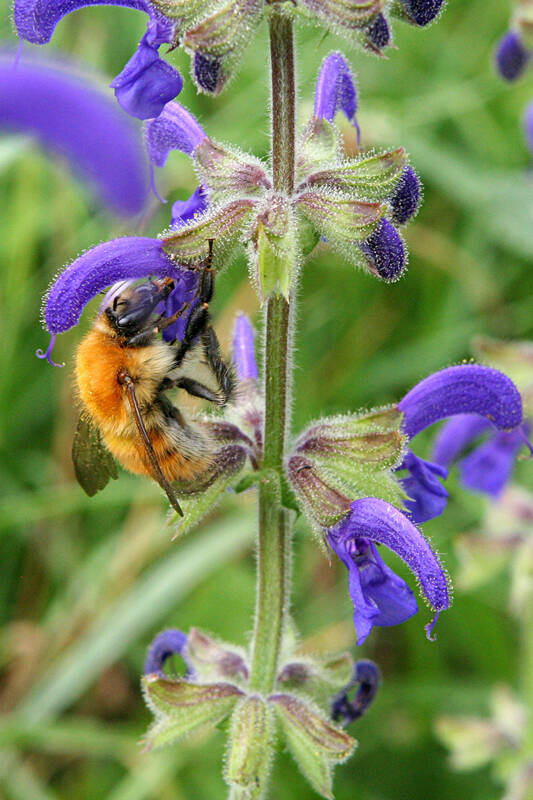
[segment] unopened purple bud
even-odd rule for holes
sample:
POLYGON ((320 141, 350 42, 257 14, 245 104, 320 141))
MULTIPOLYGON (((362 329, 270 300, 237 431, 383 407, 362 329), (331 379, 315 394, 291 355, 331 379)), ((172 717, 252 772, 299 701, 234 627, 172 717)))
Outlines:
POLYGON ((411 22, 419 26, 424 26, 430 23, 439 13, 443 5, 444 0, 400 0, 411 22))
POLYGON ((524 45, 519 34, 515 31, 508 31, 499 41, 495 53, 495 64, 499 73, 505 80, 510 81, 516 80, 523 74, 530 59, 531 55, 524 45))
POLYGON ((331 705, 331 714, 334 721, 346 725, 361 717, 368 709, 374 700, 380 684, 380 671, 374 662, 367 660, 362 660, 355 663, 352 680, 333 698, 331 705), (353 700, 349 699, 348 694, 354 687, 358 687, 353 700))
POLYGON ((258 378, 258 371, 255 359, 254 341, 255 335, 252 327, 247 316, 243 314, 239 314, 236 321, 233 342, 233 356, 239 381, 258 378))
POLYGON ((194 72, 194 76, 199 87, 210 94, 214 94, 221 89, 224 82, 222 78, 222 64, 216 57, 197 51, 194 54, 193 68, 194 72))
POLYGON ((365 30, 366 34, 366 46, 370 49, 380 52, 390 44, 391 37, 389 25, 387 19, 382 13, 378 13, 367 27, 365 30))
POLYGON ((406 266, 406 255, 403 241, 395 227, 387 219, 381 219, 373 233, 359 246, 367 259, 370 270, 387 282, 392 282, 398 280, 406 266))
POLYGON ((335 52, 324 59, 316 84, 314 113, 315 117, 327 120, 332 123, 338 110, 343 112, 356 129, 359 139, 359 127, 356 120, 357 102, 357 95, 354 78, 349 64, 341 53, 335 52))
POLYGON ((403 225, 416 214, 419 207, 421 196, 421 188, 419 179, 412 167, 407 166, 402 175, 394 193, 390 199, 390 203, 393 211, 392 222, 397 225, 403 225))
POLYGON ((157 673, 164 676, 163 667, 166 661, 173 655, 178 655, 183 656, 187 643, 187 636, 182 631, 175 629, 168 629, 157 635, 150 646, 144 666, 144 674, 148 674, 157 673))

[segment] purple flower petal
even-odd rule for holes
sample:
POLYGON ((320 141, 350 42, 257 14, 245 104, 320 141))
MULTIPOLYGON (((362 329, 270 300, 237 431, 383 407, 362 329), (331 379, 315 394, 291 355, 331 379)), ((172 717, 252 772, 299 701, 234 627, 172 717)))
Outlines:
POLYGON ((174 202, 171 212, 171 228, 176 229, 181 227, 198 215, 203 213, 209 206, 206 190, 200 185, 191 195, 187 200, 174 202))
POLYGON ((169 102, 157 118, 146 123, 145 129, 149 153, 151 161, 159 167, 163 167, 170 151, 176 149, 187 154, 192 157, 197 147, 206 137, 205 132, 191 113, 177 102, 169 102))
POLYGON ((466 488, 488 494, 496 501, 510 479, 514 468, 517 453, 525 442, 525 435, 521 427, 509 433, 501 432, 496 433, 487 441, 475 449, 460 462, 461 482, 466 488))
POLYGON ((387 19, 382 13, 378 13, 372 20, 365 30, 367 40, 366 45, 369 49, 373 50, 379 53, 390 44, 391 36, 389 25, 387 19))
POLYGON ((314 112, 315 117, 322 118, 332 123, 337 112, 341 110, 357 130, 358 141, 360 136, 359 126, 356 119, 357 103, 357 95, 354 78, 348 62, 340 52, 334 52, 325 58, 322 64, 316 86, 314 112))
POLYGON ((461 365, 448 368, 433 374, 416 385, 398 404, 398 409, 404 413, 403 430, 411 438, 437 421, 456 414, 477 414, 486 418, 497 428, 503 430, 510 430, 520 425, 522 418, 522 402, 518 390, 509 378, 495 369, 478 365, 461 365))
POLYGON ((430 23, 439 13, 443 5, 444 0, 400 0, 410 20, 418 26, 424 26, 430 23))
POLYGON ((47 328, 52 333, 61 333, 76 325, 86 304, 101 291, 117 281, 155 276, 164 277, 168 276, 180 281, 184 280, 188 270, 184 270, 174 264, 164 252, 160 240, 141 237, 125 237, 100 244, 82 255, 66 268, 52 285, 45 304, 44 315, 47 328))
POLYGON ((444 479, 448 476, 448 470, 439 465, 429 462, 419 458, 411 452, 408 452, 398 470, 408 469, 410 476, 400 480, 402 485, 410 500, 404 502, 408 511, 410 519, 417 524, 423 523, 440 515, 444 510, 447 503, 448 493, 439 480, 444 479))
POLYGON ((182 631, 175 629, 168 629, 157 635, 150 646, 146 659, 144 667, 144 674, 148 674, 157 673, 164 676, 163 668, 165 661, 173 655, 177 654, 183 657, 186 651, 187 641, 187 636, 182 631))
POLYGON ((449 467, 452 462, 456 460, 463 450, 482 433, 492 428, 491 424, 487 419, 476 414, 458 414, 441 428, 434 442, 432 456, 432 461, 445 467, 449 467))
POLYGON ((415 215, 419 208, 421 197, 421 186, 418 177, 412 167, 407 166, 402 175, 395 191, 390 199, 390 203, 393 211, 392 220, 395 225, 403 225, 415 215))
POLYGON ((374 662, 367 660, 361 660, 355 663, 352 679, 331 701, 331 715, 333 720, 346 725, 361 717, 366 712, 373 701, 378 690, 381 678, 379 669, 374 662), (348 692, 356 686, 358 687, 353 700, 349 700, 348 692))
POLYGON ((36 44, 45 44, 50 40, 57 24, 63 17, 73 11, 86 6, 102 5, 106 4, 131 8, 150 13, 149 3, 144 0, 15 0, 14 13, 14 19, 18 35, 23 39, 36 44))
POLYGON ((532 54, 526 49, 519 35, 516 31, 508 31, 499 41, 495 53, 495 64, 498 71, 503 78, 508 81, 513 81, 518 79, 524 72, 528 64, 532 54))
POLYGON ((437 611, 448 608, 450 603, 446 576, 435 554, 422 534, 408 518, 398 510, 382 500, 374 498, 365 498, 352 502, 350 513, 327 533, 329 543, 348 568, 350 593, 354 606, 354 622, 356 626, 358 645, 363 642, 374 625, 390 625, 406 619, 416 612, 416 603, 409 593, 408 587, 382 561, 375 548, 365 548, 365 541, 385 545, 403 559, 418 579, 422 591, 433 609, 437 611), (358 565, 357 560, 362 554, 363 559, 358 565))
POLYGON ((255 356, 254 340, 255 336, 254 331, 247 316, 241 313, 237 316, 233 341, 233 357, 236 368, 237 376, 239 381, 258 378, 258 371, 255 356))
POLYGON ((42 58, 20 63, 14 69, 12 53, 2 53, 0 57, 0 128, 34 135, 42 145, 65 158, 74 171, 80 174, 96 188, 103 202, 119 213, 129 215, 137 214, 144 205, 147 194, 147 177, 146 160, 138 132, 112 101, 90 83, 72 74, 77 68, 69 61, 60 62, 42 58))
POLYGON ((128 62, 122 71, 113 81, 110 86, 115 89, 115 95, 120 105, 126 112, 135 117, 143 120, 158 117, 167 102, 171 101, 182 91, 183 81, 178 71, 161 59, 158 54, 158 47, 146 42, 147 33, 141 41, 135 54, 128 62))
POLYGON ((402 239, 395 227, 387 219, 382 219, 378 224, 373 233, 359 246, 368 261, 369 269, 375 274, 388 282, 396 281, 401 276, 406 264, 406 254, 402 239))
POLYGON ((172 324, 167 327, 163 332, 163 338, 170 343, 177 339, 182 341, 188 321, 192 310, 199 302, 199 298, 197 295, 198 281, 200 273, 198 270, 182 269, 181 272, 182 277, 177 283, 175 288, 171 293, 165 302, 165 308, 164 313, 166 317, 170 317, 178 311, 179 311, 185 302, 189 303, 189 308, 187 313, 182 315, 172 324))

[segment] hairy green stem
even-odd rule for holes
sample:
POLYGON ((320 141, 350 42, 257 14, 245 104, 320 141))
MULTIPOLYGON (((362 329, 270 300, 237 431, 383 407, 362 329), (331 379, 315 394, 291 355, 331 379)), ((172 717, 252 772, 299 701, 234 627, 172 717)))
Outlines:
MULTIPOLYGON (((266 315, 265 378, 264 475, 259 487, 259 523, 257 557, 257 585, 256 610, 250 684, 252 689, 268 694, 274 687, 278 667, 280 648, 290 592, 290 522, 288 513, 281 504, 281 486, 290 400, 290 385, 291 317, 289 304, 285 298, 274 293, 268 298, 266 315)), ((292 19, 274 5, 270 17, 270 36, 272 91, 272 150, 274 189, 290 197, 294 187, 295 135, 295 112, 294 57, 292 19)))

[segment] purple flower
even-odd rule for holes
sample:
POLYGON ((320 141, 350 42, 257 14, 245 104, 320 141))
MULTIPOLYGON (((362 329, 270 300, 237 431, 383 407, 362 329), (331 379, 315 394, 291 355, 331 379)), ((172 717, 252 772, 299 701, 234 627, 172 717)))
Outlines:
POLYGON ((342 724, 346 725, 361 717, 368 709, 374 700, 380 684, 380 672, 376 664, 369 660, 359 660, 354 666, 352 678, 348 684, 331 700, 331 715, 333 720, 342 724), (354 687, 358 688, 352 700, 350 700, 348 694, 354 687))
POLYGON ((137 131, 108 98, 91 83, 74 75, 77 67, 67 60, 35 59, 14 66, 13 53, 0 54, 0 129, 33 134, 42 145, 64 158, 74 171, 82 175, 98 192, 102 201, 120 214, 133 215, 142 210, 147 194, 147 174, 145 156, 137 131))
POLYGON ((341 53, 335 52, 324 58, 318 77, 315 92, 314 116, 333 123, 337 111, 341 110, 356 129, 359 142, 360 130, 356 119, 357 103, 357 95, 354 78, 349 64, 341 53))
POLYGON ((427 26, 440 13, 444 0, 400 0, 409 21, 419 26, 427 26))
POLYGON ((105 4, 127 7, 143 11, 149 15, 147 31, 140 42, 137 51, 111 85, 114 89, 118 102, 126 111, 136 117, 143 119, 150 118, 158 115, 168 101, 173 99, 182 89, 182 79, 178 72, 159 58, 158 49, 161 44, 173 42, 175 36, 173 23, 159 15, 147 0, 64 0, 15 0, 14 17, 18 34, 23 39, 35 44, 44 44, 50 41, 57 23, 67 14, 85 6, 105 4))
POLYGON ((207 194, 203 186, 199 186, 186 201, 177 201, 172 205, 171 214, 171 229, 178 229, 197 216, 203 213, 208 207, 208 203, 207 194))
POLYGON ((163 667, 166 661, 173 655, 180 655, 186 661, 187 636, 181 631, 177 629, 167 629, 156 636, 151 644, 145 661, 144 670, 145 675, 156 673, 165 678, 163 667))
POLYGON ((159 116, 165 105, 181 92, 183 85, 181 75, 170 65, 159 58, 158 49, 161 44, 171 41, 173 36, 173 29, 169 22, 155 19, 150 19, 146 33, 142 38, 136 52, 121 72, 109 85, 114 88, 117 100, 123 109, 131 115, 143 120, 159 116))
POLYGON ((433 459, 438 463, 448 467, 471 444, 483 433, 489 431, 489 438, 477 447, 459 463, 461 482, 466 488, 487 494, 495 500, 499 497, 511 477, 518 452, 524 444, 527 444, 526 432, 529 426, 523 424, 510 432, 492 430, 489 422, 480 417, 469 415, 460 415, 443 426, 434 444, 433 459))
POLYGON ((177 149, 192 157, 198 146, 206 137, 206 133, 191 113, 177 102, 169 102, 165 107, 158 118, 148 122, 145 129, 148 148, 151 161, 159 167, 163 167, 170 152, 177 149))
POLYGON ((84 308, 90 300, 107 287, 119 281, 144 278, 152 276, 173 278, 176 282, 173 309, 178 308, 193 296, 196 289, 197 273, 180 267, 172 262, 164 252, 160 240, 141 237, 124 237, 101 244, 87 251, 66 268, 51 286, 44 307, 44 318, 47 328, 52 335, 51 345, 42 356, 50 359, 50 355, 56 335, 65 331, 77 324, 84 308))
POLYGON ((532 55, 524 45, 519 34, 515 31, 508 31, 499 41, 495 53, 495 64, 498 71, 503 78, 508 81, 513 81, 518 79, 524 72, 532 55))
POLYGON ((240 313, 236 321, 233 342, 233 357, 236 369, 238 381, 242 381, 250 379, 258 380, 258 371, 255 359, 254 340, 254 331, 246 315, 240 313))
POLYGON ((393 282, 400 278, 406 265, 406 253, 402 238, 394 226, 386 219, 382 219, 373 232, 359 247, 366 258, 369 268, 372 272, 388 282, 393 282))
MULTIPOLYGON (((446 504, 447 494, 438 479, 447 477, 447 465, 469 441, 468 429, 472 430, 474 437, 487 426, 498 429, 505 436, 513 436, 513 447, 517 448, 517 439, 524 441, 524 435, 519 427, 522 422, 522 403, 520 395, 512 381, 499 371, 481 365, 462 365, 445 369, 430 376, 415 386, 397 406, 404 415, 402 427, 410 439, 426 428, 438 421, 451 416, 458 416, 450 424, 453 435, 447 440, 441 440, 433 457, 434 463, 425 461, 408 452, 398 470, 409 470, 409 477, 403 478, 402 483, 410 499, 405 503, 414 522, 423 522, 441 514, 446 504)), ((508 474, 508 449, 504 448, 507 460, 502 459, 500 450, 499 475, 508 474)), ((479 475, 479 465, 475 465, 470 474, 479 475)), ((494 481, 499 485, 501 478, 494 481)), ((474 482, 480 478, 473 477, 474 482)))
POLYGON ((354 622, 357 634, 357 644, 361 646, 374 626, 389 626, 399 624, 414 615, 418 609, 414 596, 407 584, 394 573, 383 561, 375 545, 383 544, 402 558, 414 574, 426 599, 436 613, 434 620, 426 629, 429 637, 440 611, 449 608, 450 602, 446 576, 435 554, 418 528, 400 511, 382 500, 374 498, 365 498, 351 502, 350 513, 327 532, 327 540, 329 544, 348 569, 350 595, 354 608, 354 622))
POLYGON ((390 199, 390 203, 393 211, 392 220, 396 225, 402 225, 409 221, 417 212, 421 201, 421 186, 418 177, 412 167, 407 166, 402 175, 395 191, 390 199))

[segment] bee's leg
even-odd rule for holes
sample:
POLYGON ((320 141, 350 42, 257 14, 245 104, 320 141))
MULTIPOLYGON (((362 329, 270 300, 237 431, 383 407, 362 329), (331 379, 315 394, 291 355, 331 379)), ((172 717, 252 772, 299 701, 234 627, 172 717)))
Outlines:
POLYGON ((175 366, 179 366, 190 348, 197 338, 202 335, 209 325, 209 305, 212 299, 214 293, 215 271, 212 265, 212 250, 213 240, 209 240, 209 255, 206 263, 202 268, 198 283, 198 289, 196 295, 200 302, 193 309, 188 320, 183 339, 177 349, 175 360, 175 366))
POLYGON ((231 400, 235 387, 235 377, 233 371, 223 360, 220 351, 219 341, 213 328, 210 325, 204 332, 201 337, 203 347, 206 360, 214 376, 219 387, 220 393, 224 404, 231 400))

